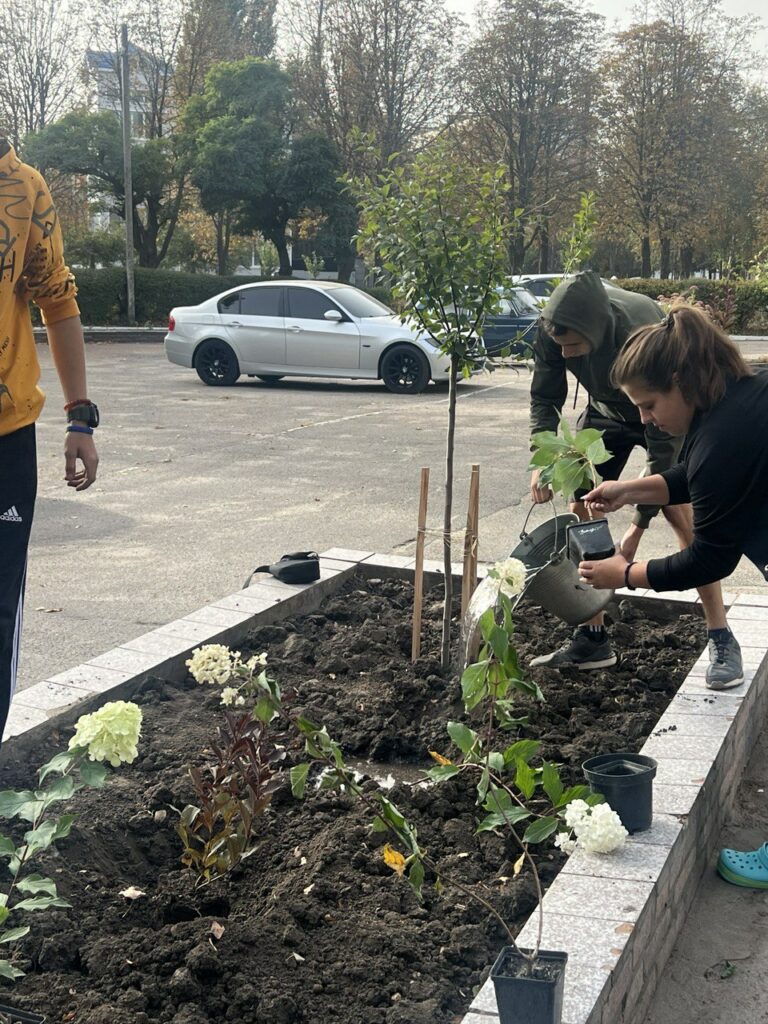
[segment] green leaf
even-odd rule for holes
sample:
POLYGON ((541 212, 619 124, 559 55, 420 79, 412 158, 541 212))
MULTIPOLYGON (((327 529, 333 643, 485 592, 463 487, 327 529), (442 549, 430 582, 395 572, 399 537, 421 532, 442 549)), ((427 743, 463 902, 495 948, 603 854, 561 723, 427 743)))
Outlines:
POLYGON ((76 816, 73 814, 61 815, 55 823, 55 829, 53 835, 53 841, 55 842, 70 835, 72 825, 76 816))
MULTIPOLYGON (((23 791, 5 790, 0 792, 0 817, 11 819, 19 815, 21 811, 33 804, 39 807, 40 802, 36 800, 35 793, 31 791, 23 791)), ((27 817, 26 820, 34 821, 34 817, 31 818, 27 817)))
POLYGON ((38 874, 31 874, 19 880, 16 884, 16 888, 23 893, 37 894, 41 892, 54 896, 57 895, 56 883, 51 879, 38 874))
POLYGON ((477 786, 478 802, 482 804, 485 801, 490 783, 490 776, 487 767, 482 770, 480 779, 477 786))
POLYGON ((4 836, 0 836, 0 856, 10 856, 14 854, 16 849, 13 841, 9 838, 4 836))
POLYGON ((50 772, 63 773, 72 765, 79 755, 79 749, 68 750, 57 753, 52 759, 40 768, 38 774, 39 782, 42 783, 50 772))
POLYGON ((506 658, 509 645, 509 639, 505 631, 497 625, 494 625, 489 637, 489 641, 496 659, 503 664, 506 658))
POLYGON ((26 910, 31 911, 48 909, 52 907, 65 908, 70 908, 72 905, 61 897, 53 897, 46 895, 38 895, 20 901, 14 905, 13 910, 26 910))
POLYGON ((462 675, 461 682, 463 702, 466 710, 471 711, 482 699, 485 692, 488 662, 482 661, 468 666, 462 675))
POLYGON ((468 754, 472 749, 477 739, 477 733, 472 730, 462 723, 456 722, 449 722, 447 726, 447 730, 453 742, 464 754, 468 754))
POLYGON ((18 978, 25 976, 23 971, 11 965, 11 963, 7 960, 0 960, 0 977, 7 979, 7 980, 14 981, 18 978))
POLYGON ((0 925, 2 925, 9 916, 11 912, 4 904, 0 908, 0 925))
POLYGON ((425 873, 423 863, 419 858, 414 858, 410 866, 407 877, 408 881, 414 890, 417 896, 421 899, 425 873))
POLYGON ((438 765, 426 771, 428 778, 436 782, 440 782, 453 777, 461 771, 460 767, 456 765, 438 765))
POLYGON ((563 786, 558 771, 551 762, 544 761, 542 771, 542 781, 543 787, 553 806, 557 807, 560 798, 563 792, 563 786))
POLYGON ((523 842, 533 844, 541 842, 555 832, 558 826, 558 818, 548 816, 538 819, 529 825, 523 837, 523 842))
POLYGON ((491 635, 496 625, 495 618, 494 608, 490 607, 483 613, 478 621, 478 626, 484 641, 488 643, 491 635))
POLYGON ((580 799, 586 800, 587 796, 591 793, 589 786, 584 784, 580 784, 568 788, 562 793, 556 805, 558 809, 564 807, 573 800, 580 799))
POLYGON ((518 788, 526 799, 530 799, 535 790, 536 784, 535 775, 533 771, 526 762, 518 759, 517 764, 515 782, 518 788))
POLYGON ((538 753, 542 742, 530 739, 523 739, 517 741, 509 746, 504 752, 504 760, 507 765, 515 761, 522 761, 527 763, 538 753))
POLYGON ((54 781, 44 793, 43 800, 43 810, 45 810, 54 803, 64 800, 69 800, 80 786, 76 784, 75 779, 70 775, 64 775, 54 781))
POLYGON ((310 766, 309 763, 302 763, 291 768, 290 772, 291 790, 294 797, 301 800, 304 796, 307 778, 310 766))
POLYGON ((14 942, 28 934, 30 930, 30 926, 22 926, 16 928, 10 929, 4 932, 0 933, 0 944, 14 942))
POLYGON ((107 767, 102 763, 86 759, 81 763, 79 771, 83 784, 91 787, 97 789, 103 788, 107 777, 107 767))

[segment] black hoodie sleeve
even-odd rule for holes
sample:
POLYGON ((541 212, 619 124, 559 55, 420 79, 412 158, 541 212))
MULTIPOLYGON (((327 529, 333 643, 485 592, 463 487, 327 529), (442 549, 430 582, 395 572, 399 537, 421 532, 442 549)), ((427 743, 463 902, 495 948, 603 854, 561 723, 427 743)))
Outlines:
POLYGON ((530 395, 530 435, 549 430, 558 431, 560 414, 566 399, 568 391, 565 360, 559 347, 540 327, 533 347, 534 355, 534 365, 530 395))
POLYGON ((684 590, 721 580, 734 571, 744 551, 744 542, 760 510, 755 493, 755 481, 761 479, 755 453, 738 444, 739 432, 737 427, 730 432, 713 430, 703 431, 689 447, 684 473, 679 466, 664 474, 670 493, 670 503, 683 501, 689 495, 693 507, 694 525, 694 540, 690 546, 669 557, 651 560, 647 565, 648 580, 654 591, 684 590))

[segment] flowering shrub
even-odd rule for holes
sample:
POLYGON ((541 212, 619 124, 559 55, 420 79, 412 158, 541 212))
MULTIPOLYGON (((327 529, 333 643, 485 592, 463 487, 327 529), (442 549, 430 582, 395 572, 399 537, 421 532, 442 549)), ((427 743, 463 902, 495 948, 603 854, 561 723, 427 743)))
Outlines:
POLYGON ((518 559, 509 557, 494 564, 488 574, 491 578, 499 581, 498 592, 504 593, 508 597, 514 597, 521 594, 525 586, 527 575, 526 565, 518 559))
MULTIPOLYGON (((94 713, 81 716, 67 750, 59 753, 38 770, 38 789, 21 791, 8 790, 0 791, 0 817, 7 819, 18 818, 31 824, 18 847, 10 837, 0 835, 0 857, 7 858, 11 879, 7 888, 0 892, 0 944, 10 944, 26 935, 31 929, 26 925, 7 927, 6 923, 12 915, 51 908, 67 908, 72 905, 57 895, 56 882, 37 873, 27 873, 32 860, 59 840, 69 835, 75 816, 67 813, 53 818, 49 812, 54 805, 70 799, 83 786, 102 788, 108 773, 101 762, 106 761, 115 767, 135 761, 142 720, 141 711, 136 704, 120 701, 107 704, 94 713)), ((0 959, 0 977, 12 980, 24 975, 11 959, 0 959)))
POLYGON ((271 740, 269 724, 283 712, 284 696, 276 682, 267 675, 267 653, 263 652, 243 661, 240 654, 224 645, 214 644, 195 649, 186 664, 195 680, 201 684, 221 685, 220 701, 226 708, 242 708, 250 701, 253 709, 236 715, 225 711, 226 727, 210 745, 214 759, 203 768, 191 767, 189 772, 198 802, 181 809, 176 830, 183 843, 182 863, 196 874, 198 884, 203 884, 226 873, 252 853, 256 824, 282 781, 281 765, 286 753, 271 740))
POLYGON ((243 663, 240 652, 234 652, 224 645, 214 644, 195 649, 186 664, 193 678, 200 684, 214 684, 222 686, 221 703, 229 707, 243 706, 248 698, 258 699, 254 713, 260 718, 266 715, 265 721, 270 721, 279 710, 280 694, 275 684, 266 674, 267 652, 253 656, 243 663))
POLYGON ((85 748, 90 761, 108 761, 112 767, 119 767, 122 762, 132 764, 138 753, 137 745, 140 734, 142 719, 142 712, 136 704, 122 701, 108 703, 94 713, 81 716, 77 723, 75 733, 69 743, 69 749, 85 748))

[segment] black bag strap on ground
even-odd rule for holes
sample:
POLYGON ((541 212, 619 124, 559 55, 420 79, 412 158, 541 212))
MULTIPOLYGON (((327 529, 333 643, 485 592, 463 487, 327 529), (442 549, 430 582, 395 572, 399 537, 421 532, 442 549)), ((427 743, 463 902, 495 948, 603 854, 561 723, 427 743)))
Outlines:
POLYGON ((313 582, 319 580, 320 576, 319 555, 316 551, 296 552, 283 555, 278 562, 268 565, 257 566, 245 581, 243 589, 249 586, 255 574, 262 572, 268 572, 282 582, 295 584, 313 582))

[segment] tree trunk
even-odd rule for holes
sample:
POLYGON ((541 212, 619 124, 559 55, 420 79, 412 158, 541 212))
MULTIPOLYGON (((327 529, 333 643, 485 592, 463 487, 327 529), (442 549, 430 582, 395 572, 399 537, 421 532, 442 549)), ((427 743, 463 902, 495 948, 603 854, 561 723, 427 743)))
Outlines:
POLYGON ((441 662, 444 672, 450 668, 451 654, 451 632, 453 591, 451 545, 454 447, 456 412, 456 381, 459 370, 459 357, 453 354, 451 360, 449 387, 448 426, 446 450, 445 495, 443 533, 444 586, 444 605, 441 646, 441 662))
POLYGON ((285 236, 285 230, 276 230, 269 236, 276 248, 279 256, 280 264, 278 273, 280 277, 288 277, 292 276, 292 268, 289 259, 287 246, 285 236))
POLYGON ((671 247, 669 237, 662 237, 660 241, 660 275, 662 280, 668 279, 670 275, 670 255, 671 247))
POLYGON ((540 273, 547 273, 549 269, 550 241, 548 223, 544 222, 541 227, 540 232, 538 271, 540 273))
POLYGON ((228 255, 227 234, 225 227, 226 213, 223 212, 213 217, 216 230, 216 239, 217 271, 220 276, 225 276, 227 272, 228 255))
POLYGON ((643 235, 641 245, 641 278, 651 278, 651 248, 649 235, 647 233, 643 235))
POLYGON ((681 276, 683 279, 687 279, 691 277, 693 272, 693 250, 691 246, 686 245, 682 246, 680 251, 681 271, 681 276))

